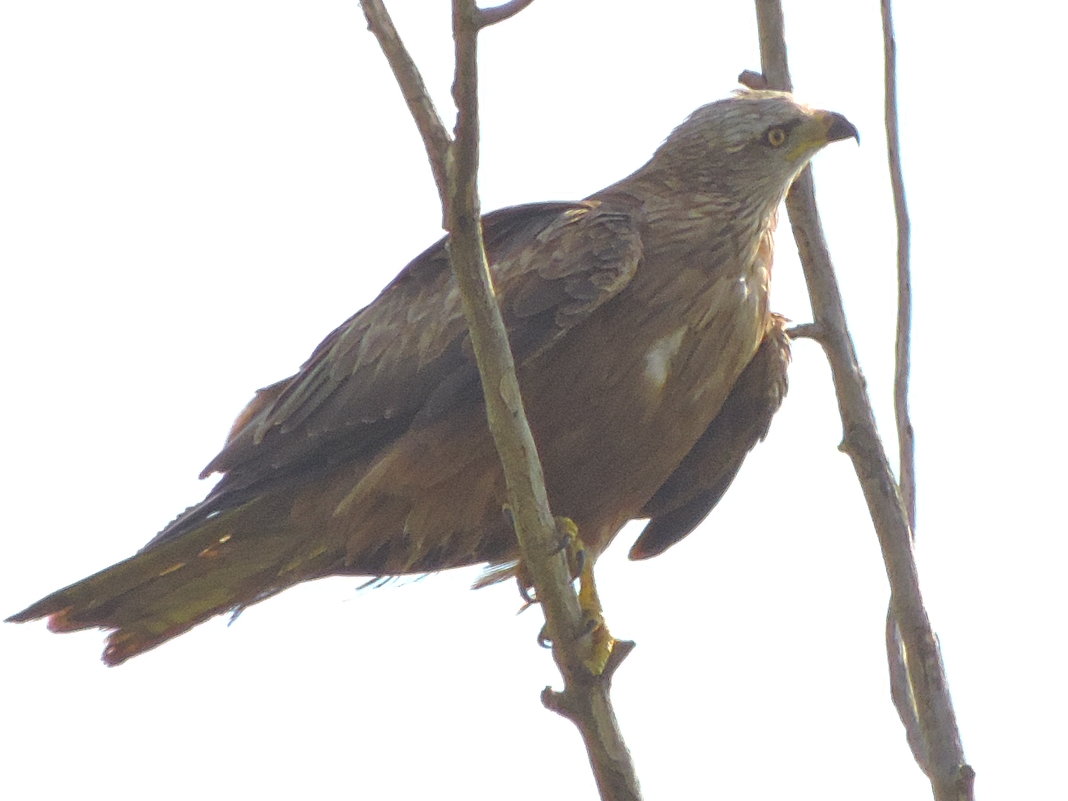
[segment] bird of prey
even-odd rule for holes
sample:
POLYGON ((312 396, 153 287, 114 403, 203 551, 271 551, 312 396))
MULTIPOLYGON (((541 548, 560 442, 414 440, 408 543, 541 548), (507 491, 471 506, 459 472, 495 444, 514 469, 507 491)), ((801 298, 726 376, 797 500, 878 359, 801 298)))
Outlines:
MULTIPOLYGON (((695 110, 636 172, 581 201, 536 203, 495 211, 482 219, 491 273, 514 354, 524 401, 544 469, 551 508, 577 525, 588 560, 595 559, 629 519, 650 519, 630 553, 640 559, 660 553, 692 531, 724 494, 750 449, 763 438, 786 390, 788 347, 782 319, 769 312, 768 295, 776 211, 790 185, 814 154, 829 142, 858 136, 845 116, 800 105, 788 93, 745 91, 695 110)), ((237 419, 222 450, 202 472, 223 475, 204 500, 181 514, 135 555, 44 598, 9 620, 22 621, 48 616, 51 630, 63 632, 95 627, 111 630, 102 659, 112 666, 176 636, 213 615, 241 609, 303 581, 334 575, 393 576, 485 563, 497 578, 519 569, 517 542, 506 507, 505 483, 490 433, 457 288, 444 239, 417 256, 373 301, 328 335, 296 374, 259 391, 237 419)))

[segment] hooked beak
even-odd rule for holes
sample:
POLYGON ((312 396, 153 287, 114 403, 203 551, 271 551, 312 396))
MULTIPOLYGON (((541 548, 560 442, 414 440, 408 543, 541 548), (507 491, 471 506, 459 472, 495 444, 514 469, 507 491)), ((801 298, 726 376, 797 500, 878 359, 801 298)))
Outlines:
POLYGON ((854 138, 859 145, 859 133, 853 124, 841 114, 827 111, 816 111, 815 116, 823 130, 823 137, 826 143, 843 140, 849 138, 854 138))
POLYGON ((829 143, 853 137, 859 142, 859 135, 855 127, 842 114, 821 110, 814 110, 795 130, 789 156, 799 162, 805 162, 829 143))

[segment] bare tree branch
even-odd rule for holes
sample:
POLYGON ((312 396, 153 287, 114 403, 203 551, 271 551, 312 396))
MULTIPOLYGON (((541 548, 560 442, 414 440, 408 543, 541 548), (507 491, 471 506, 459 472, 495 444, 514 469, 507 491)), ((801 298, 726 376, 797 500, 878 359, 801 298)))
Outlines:
POLYGON ((444 124, 438 115, 417 67, 401 40, 383 3, 379 0, 361 0, 360 4, 368 23, 368 29, 375 35, 397 81, 423 140, 443 209, 447 201, 446 160, 451 141, 444 124))
MULTIPOLYGON (((908 408, 908 391, 910 366, 911 310, 911 292, 909 258, 910 227, 901 166, 897 114, 896 71, 896 46, 889 0, 883 0, 881 4, 884 56, 884 111, 888 164, 896 216, 898 299, 895 351, 894 403, 899 455, 899 486, 913 536, 915 536, 916 519, 914 439, 908 408)), ((892 607, 888 607, 885 633, 891 688, 891 697, 905 728, 908 742, 918 763, 926 763, 924 739, 906 659, 906 652, 892 607)))
POLYGON ((447 210, 451 259, 460 285, 474 349, 481 374, 490 427, 502 461, 523 560, 544 610, 555 659, 566 684, 562 693, 543 692, 545 704, 572 720, 581 732, 602 799, 640 799, 636 775, 609 700, 611 674, 628 649, 622 650, 600 676, 590 675, 584 657, 591 644, 565 558, 556 555, 558 541, 535 445, 524 413, 514 363, 491 284, 479 224, 480 216, 476 187, 478 152, 477 46, 479 19, 474 0, 454 0, 454 37, 456 45, 456 75, 453 91, 458 110, 456 140, 448 165, 450 203, 447 210))
POLYGON ((497 6, 478 10, 477 25, 480 28, 489 26, 508 19, 523 10, 531 4, 534 0, 512 0, 497 6))
MULTIPOLYGON (((896 80, 896 50, 890 1, 882 0, 881 5, 884 52, 884 109, 888 162, 897 226, 897 256, 898 302, 895 353, 894 405, 899 453, 899 486, 913 536, 916 529, 916 488, 913 427, 909 416, 908 395, 910 368, 911 310, 910 256, 909 252, 910 224, 905 195, 899 143, 896 80)), ((892 700, 905 727, 909 744, 917 761, 922 765, 928 761, 923 722, 919 719, 914 687, 900 628, 890 607, 886 621, 886 643, 890 672, 892 700)), ((968 774, 969 792, 973 776, 968 774)))
MULTIPOLYGON (((921 767, 930 779, 936 801, 964 801, 971 798, 974 773, 964 759, 939 649, 923 603, 913 552, 909 518, 877 431, 863 379, 846 324, 842 302, 817 211, 811 170, 806 169, 788 194, 787 207, 810 294, 815 323, 823 333, 821 340, 830 364, 844 430, 842 448, 852 460, 877 533, 891 588, 891 609, 898 628, 917 720, 920 746, 915 751, 921 767)), ((763 71, 769 87, 791 90, 780 0, 755 0, 763 71)))
POLYGON ((491 281, 482 234, 477 185, 479 142, 477 78, 477 33, 483 27, 516 14, 531 1, 511 3, 482 12, 472 0, 452 0, 456 64, 453 93, 458 110, 454 141, 437 120, 427 121, 427 109, 433 110, 417 69, 407 55, 379 0, 362 0, 366 16, 392 66, 423 136, 438 178, 437 157, 444 168, 444 183, 439 183, 449 238, 449 255, 461 291, 467 323, 482 382, 488 421, 501 460, 524 567, 531 579, 544 612, 555 659, 565 683, 562 693, 546 688, 542 695, 545 706, 573 720, 583 738, 602 800, 638 801, 640 794, 634 769, 608 698, 612 674, 633 647, 633 643, 617 643, 606 667, 596 676, 586 666, 591 643, 566 560, 560 553, 559 536, 548 502, 541 466, 523 407, 513 359, 491 281))
POLYGON ((882 0, 881 4, 884 50, 884 108, 888 161, 897 225, 898 310, 895 349, 895 370, 894 401, 899 451, 899 485, 911 528, 915 533, 916 519, 916 488, 914 446, 914 433, 909 414, 908 398, 910 363, 911 314, 910 247, 910 222, 906 201, 900 153, 897 111, 896 64, 896 49, 890 0, 882 0))
POLYGON ((823 334, 819 326, 814 323, 804 323, 791 327, 786 330, 786 334, 792 339, 796 339, 807 338, 819 341, 822 338, 823 334))
POLYGON ((738 76, 737 81, 744 86, 751 89, 758 90, 768 89, 768 84, 767 80, 762 73, 750 70, 743 70, 738 76))

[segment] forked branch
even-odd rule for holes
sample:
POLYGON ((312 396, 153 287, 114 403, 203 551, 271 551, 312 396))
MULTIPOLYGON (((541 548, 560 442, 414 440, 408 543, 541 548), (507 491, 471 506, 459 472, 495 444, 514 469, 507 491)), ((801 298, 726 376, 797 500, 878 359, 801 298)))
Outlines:
POLYGON ((508 19, 523 10, 531 4, 534 0, 512 0, 497 6, 480 9, 478 9, 476 23, 478 28, 486 27, 508 19))
POLYGON ((916 487, 914 445, 914 434, 908 407, 911 337, 910 223, 906 201, 900 151, 897 108, 896 49, 890 0, 882 0, 881 5, 884 51, 884 113, 889 171, 895 211, 897 235, 897 258, 898 302, 895 353, 894 403, 899 452, 899 483, 910 526, 915 534, 916 520, 916 487))
MULTIPOLYGON (((816 207, 811 171, 807 168, 791 189, 786 204, 810 294, 815 324, 830 365, 844 431, 842 449, 850 456, 859 479, 880 544, 891 588, 891 618, 900 634, 900 649, 915 726, 906 728, 918 762, 929 778, 937 801, 970 801, 974 772, 965 762, 938 645, 923 603, 913 551, 912 533, 907 511, 876 428, 873 414, 846 322, 841 298, 816 207)), ((791 90, 782 11, 780 0, 756 0, 763 76, 769 88, 791 90)))
POLYGON ((554 657, 565 682, 562 693, 547 688, 542 696, 546 706, 572 720, 582 735, 602 799, 637 801, 640 797, 636 776, 610 704, 609 693, 611 674, 629 650, 628 644, 619 644, 603 674, 592 676, 584 663, 591 642, 565 559, 559 552, 559 536, 549 506, 540 462, 524 410, 512 355, 492 284, 482 235, 477 183, 479 140, 477 76, 477 36, 480 29, 518 13, 532 0, 517 0, 495 8, 479 9, 472 0, 453 0, 453 22, 456 63, 453 92, 458 114, 454 138, 448 134, 433 108, 419 73, 406 51, 380 0, 362 0, 363 10, 390 63, 425 142, 443 204, 452 265, 463 299, 465 314, 482 383, 489 426, 502 463, 523 563, 543 608, 554 657))

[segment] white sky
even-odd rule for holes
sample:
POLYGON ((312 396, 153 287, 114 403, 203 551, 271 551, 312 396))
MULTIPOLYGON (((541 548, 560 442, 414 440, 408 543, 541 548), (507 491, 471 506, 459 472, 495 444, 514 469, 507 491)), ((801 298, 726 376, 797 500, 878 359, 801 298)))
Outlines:
MULTIPOLYGON (((8 615, 48 592, 129 555, 207 488, 195 480, 253 389, 291 373, 331 328, 365 303, 439 232, 436 194, 413 125, 355 2, 17 2, 0 3, 0 335, 4 366, 4 552, 0 570, 0 612, 8 615)), ((1065 20, 1059 6, 1025 2, 987 12, 981 3, 898 4, 904 161, 914 228, 915 339, 913 404, 919 461, 919 559, 927 600, 944 652, 966 748, 983 798, 1045 797, 1062 784, 1066 705, 1063 350, 1059 313, 1065 301, 1063 122, 1058 51, 1065 20)), ((0 626, 0 792, 20 799, 89 798, 594 798, 586 759, 572 725, 540 708, 539 690, 558 681, 549 654, 535 646, 539 612, 515 616, 520 601, 511 585, 470 593, 474 569, 357 593, 354 579, 305 584, 246 612, 232 627, 220 618, 113 671, 99 664, 100 632, 54 637, 41 624, 0 626)), ((849 461, 835 450, 841 434, 823 356, 811 341, 796 344, 790 395, 769 436, 702 529, 655 561, 629 564, 624 556, 637 530, 626 530, 598 566, 611 629, 640 645, 616 677, 614 700, 648 798, 929 798, 888 698, 883 640, 886 576, 849 461)), ((739 70, 759 67, 751 3, 538 0, 526 13, 482 36, 483 207, 583 196, 632 171, 694 107, 728 93, 739 70)), ((892 443, 893 227, 881 134, 881 55, 877 4, 844 1, 787 4, 793 78, 802 100, 844 113, 862 130, 862 147, 835 144, 815 160, 823 214, 859 352, 885 437, 892 443)), ((393 15, 447 116, 451 53, 447 3, 393 0, 393 15)), ((798 266, 784 225, 772 305, 799 322, 809 318, 798 266)))

